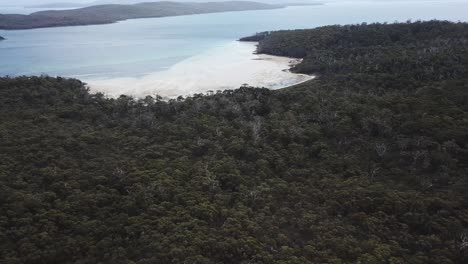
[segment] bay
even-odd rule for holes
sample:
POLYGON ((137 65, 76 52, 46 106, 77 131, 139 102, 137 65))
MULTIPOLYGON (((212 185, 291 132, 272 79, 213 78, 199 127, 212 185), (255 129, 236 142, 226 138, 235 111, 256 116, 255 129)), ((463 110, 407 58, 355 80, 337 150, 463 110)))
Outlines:
MULTIPOLYGON (((128 20, 113 24, 9 31, 0 30, 0 36, 7 37, 6 41, 0 42, 0 75, 9 76, 45 74, 55 76, 75 77, 91 82, 119 78, 143 78, 156 72, 170 71, 175 65, 189 61, 202 63, 198 65, 193 65, 194 69, 214 67, 211 62, 219 63, 220 50, 227 54, 234 51, 238 46, 233 44, 237 38, 263 31, 286 29, 311 28, 324 25, 404 21, 409 20, 426 20, 435 19, 455 21, 468 21, 468 1, 453 0, 443 1, 397 1, 385 2, 365 1, 333 2, 318 6, 294 6, 281 9, 253 11, 233 12, 172 17, 128 20), (216 51, 218 57, 214 60, 206 59, 189 60, 191 57, 210 56, 210 50, 216 51)), ((232 56, 225 56, 227 65, 232 56)), ((172 76, 178 75, 171 71, 172 76)))

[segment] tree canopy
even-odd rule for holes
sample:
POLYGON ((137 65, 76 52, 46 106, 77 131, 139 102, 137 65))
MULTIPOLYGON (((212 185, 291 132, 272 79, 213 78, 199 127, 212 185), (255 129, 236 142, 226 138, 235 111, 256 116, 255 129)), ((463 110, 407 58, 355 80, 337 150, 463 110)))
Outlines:
POLYGON ((468 85, 466 45, 455 45, 466 40, 466 24, 433 21, 390 25, 379 24, 329 27, 310 30, 271 32, 260 42, 260 52, 306 57, 296 71, 319 74, 319 78, 297 86, 276 91, 249 87, 164 101, 157 97, 138 99, 122 96, 114 99, 90 93, 84 83, 71 79, 44 77, 0 78, 0 257, 3 263, 277 263, 285 264, 322 263, 466 263, 468 259, 468 85))

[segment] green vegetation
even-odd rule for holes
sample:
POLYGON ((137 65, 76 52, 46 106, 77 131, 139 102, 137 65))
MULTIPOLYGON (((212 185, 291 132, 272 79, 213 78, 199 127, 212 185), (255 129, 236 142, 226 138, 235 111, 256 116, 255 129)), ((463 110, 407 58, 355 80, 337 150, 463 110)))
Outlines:
POLYGON ((262 32, 250 37, 240 39, 246 41, 260 41, 257 52, 283 56, 304 58, 304 62, 292 70, 297 72, 327 75, 358 75, 373 78, 394 75, 407 78, 406 82, 419 81, 414 85, 420 85, 424 81, 436 81, 449 78, 453 79, 468 72, 467 64, 468 58, 468 24, 437 21, 424 22, 388 24, 370 24, 339 26, 327 26, 313 29, 272 32, 262 32))
POLYGON ((172 2, 162 1, 160 2, 150 2, 131 5, 122 5, 116 4, 100 5, 68 10, 60 10, 42 11, 26 15, 9 14, 5 15, 0 14, 0 29, 12 30, 13 29, 26 29, 52 27, 86 25, 103 24, 107 24, 128 19, 162 17, 220 12, 233 11, 258 10, 281 8, 285 6, 245 1, 209 2, 204 3, 190 2, 172 2))
POLYGON ((3 263, 361 263, 467 263, 468 259, 468 84, 466 46, 451 45, 466 40, 466 24, 429 22, 392 25, 333 26, 309 31, 270 32, 259 47, 274 53, 296 55, 297 47, 303 47, 308 57, 296 69, 307 72, 318 69, 321 78, 291 88, 274 91, 249 87, 166 101, 155 98, 133 99, 125 96, 115 99, 105 99, 102 94, 90 94, 82 82, 75 80, 45 77, 0 78, 0 255, 3 263), (315 43, 323 39, 343 48, 330 47, 328 57, 315 52, 315 43), (393 39, 379 42, 377 33, 384 35, 391 32, 393 39), (357 52, 366 58, 343 56, 357 52), (324 59, 314 63, 308 56, 324 59), (348 30, 347 39, 339 34, 348 30))

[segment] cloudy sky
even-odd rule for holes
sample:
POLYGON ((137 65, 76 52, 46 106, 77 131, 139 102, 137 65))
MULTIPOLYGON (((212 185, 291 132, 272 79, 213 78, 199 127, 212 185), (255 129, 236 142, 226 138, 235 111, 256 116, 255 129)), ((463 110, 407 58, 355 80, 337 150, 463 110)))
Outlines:
MULTIPOLYGON (((33 5, 37 5, 49 3, 87 3, 85 4, 92 3, 94 4, 99 3, 119 3, 126 4, 131 3, 148 2, 159 1, 157 0, 0 0, 0 6, 16 6, 33 5)), ((171 1, 190 2, 190 1, 194 2, 198 2, 207 1, 205 2, 214 1, 229 1, 227 0, 169 0, 171 1)), ((278 2, 283 1, 281 0, 256 0, 263 2, 278 2)), ((315 2, 319 0, 302 0, 299 2, 315 2)), ((289 0, 283 0, 284 2, 291 1, 289 0)), ((252 0, 250 1, 256 1, 252 0)))
MULTIPOLYGON (((0 0, 0 5, 6 6, 15 5, 17 6, 22 5, 35 5, 49 3, 91 3, 95 2, 104 3, 109 2, 116 3, 149 2, 157 0, 0 0)), ((282 1, 285 2, 317 2, 346 1, 353 1, 351 0, 293 0, 295 1, 289 0, 256 0, 263 2, 272 2, 277 3, 282 1)), ((206 1, 224 1, 222 0, 172 0, 175 1, 199 1, 197 2, 206 1)), ((366 0, 369 1, 408 1, 406 0, 366 0)), ((435 1, 433 0, 418 0, 421 1, 435 1)), ((460 1, 468 1, 468 0, 457 0, 460 1)))

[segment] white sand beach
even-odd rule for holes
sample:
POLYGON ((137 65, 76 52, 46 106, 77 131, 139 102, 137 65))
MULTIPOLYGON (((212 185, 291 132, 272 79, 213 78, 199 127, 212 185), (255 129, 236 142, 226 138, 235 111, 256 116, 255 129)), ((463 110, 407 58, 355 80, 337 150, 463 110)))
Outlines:
POLYGON ((190 58, 176 64, 164 71, 156 72, 139 78, 131 77, 114 78, 112 79, 86 80, 92 92, 101 92, 110 97, 117 97, 123 94, 138 97, 159 95, 165 98, 172 98, 181 95, 185 96, 204 92, 239 88, 244 84, 257 87, 263 87, 271 89, 277 89, 300 83, 314 78, 313 76, 292 73, 288 70, 292 64, 300 62, 301 60, 260 54, 254 54, 256 43, 236 41, 210 50, 204 53, 190 58))

